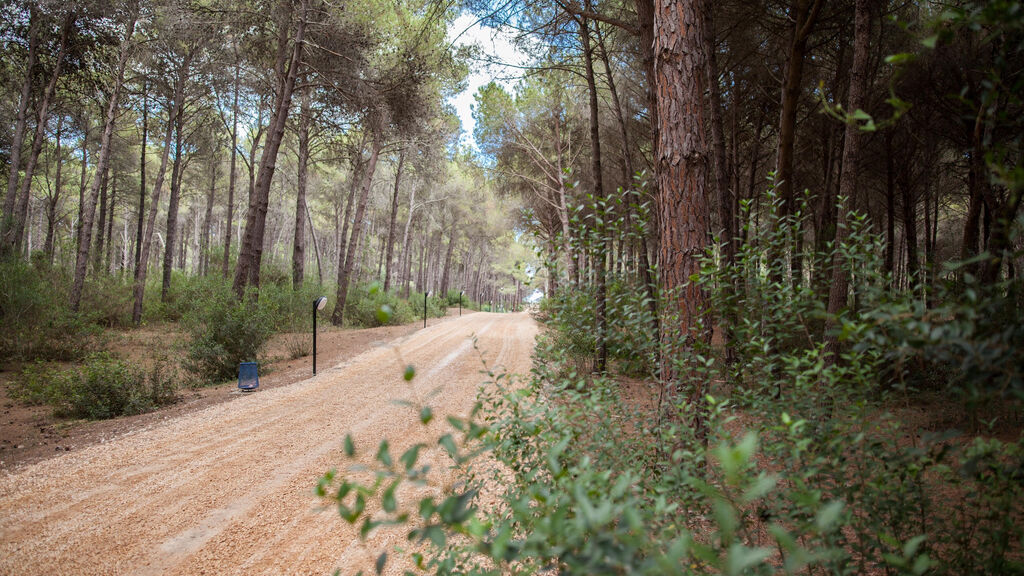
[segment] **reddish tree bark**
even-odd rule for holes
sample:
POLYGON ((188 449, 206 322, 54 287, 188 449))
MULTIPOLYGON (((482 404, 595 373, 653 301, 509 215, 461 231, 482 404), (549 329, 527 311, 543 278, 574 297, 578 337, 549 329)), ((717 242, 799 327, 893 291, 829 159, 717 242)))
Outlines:
MULTIPOLYGON (((710 222, 705 187, 708 171, 708 150, 704 132, 703 107, 705 68, 700 0, 655 0, 654 76, 658 116, 657 177, 659 185, 657 208, 660 215, 660 280, 664 305, 661 338, 661 377, 672 407, 681 400, 680 360, 699 341, 709 341, 711 331, 701 322, 706 310, 707 293, 690 278, 700 272, 699 260, 708 244, 710 222)), ((695 382, 689 398, 693 411, 691 425, 699 438, 706 438, 707 428, 703 405, 707 382, 695 382)))

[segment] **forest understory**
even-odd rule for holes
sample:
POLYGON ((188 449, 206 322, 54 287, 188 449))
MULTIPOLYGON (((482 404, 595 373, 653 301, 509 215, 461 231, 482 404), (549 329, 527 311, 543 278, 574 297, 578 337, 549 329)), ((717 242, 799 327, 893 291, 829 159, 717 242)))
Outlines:
MULTIPOLYGON (((528 374, 485 365, 476 408, 437 419, 427 396, 402 400, 429 439, 398 449, 381 438, 371 454, 353 431, 316 485, 317 499, 351 527, 354 548, 404 529, 412 548, 374 550, 377 572, 401 565, 436 574, 1024 574, 1024 4, 1018 0, 530 0, 526 1, 122 0, 115 2, 6 0, 0 4, 0 174, 0 360, 9 414, 54 415, 19 439, 3 437, 3 466, 77 448, 74 430, 126 430, 217 399, 244 361, 276 356, 271 386, 297 375, 314 322, 331 325, 324 342, 343 352, 377 331, 386 334, 461 309, 532 313, 541 327, 528 374), (447 457, 441 492, 404 492, 438 478, 431 453, 447 457)), ((427 386, 415 363, 400 362, 408 386, 427 386)), ((525 336, 535 325, 523 314, 503 323, 525 336)))

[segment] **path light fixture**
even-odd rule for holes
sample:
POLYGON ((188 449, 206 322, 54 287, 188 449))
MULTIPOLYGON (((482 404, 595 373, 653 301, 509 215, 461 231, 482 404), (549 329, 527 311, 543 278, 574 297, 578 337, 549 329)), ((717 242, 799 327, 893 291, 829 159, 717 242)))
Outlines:
POLYGON ((313 346, 312 350, 313 356, 312 365, 314 377, 316 374, 317 342, 317 312, 321 310, 325 307, 327 300, 326 296, 321 296, 314 300, 313 305, 313 346))
POLYGON ((462 302, 464 291, 460 291, 459 298, 459 315, 461 318, 462 312, 462 302))
POLYGON ((424 328, 428 327, 427 326, 427 302, 428 296, 431 296, 433 294, 431 290, 424 293, 424 301, 423 316, 424 328))

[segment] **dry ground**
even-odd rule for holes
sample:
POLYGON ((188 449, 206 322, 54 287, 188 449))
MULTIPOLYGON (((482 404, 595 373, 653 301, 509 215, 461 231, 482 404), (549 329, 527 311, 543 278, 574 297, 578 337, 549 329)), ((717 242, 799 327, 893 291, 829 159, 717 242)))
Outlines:
MULTIPOLYGON (((195 389, 183 388, 179 393, 179 401, 156 412, 104 421, 72 420, 54 417, 50 406, 29 406, 8 397, 7 384, 19 374, 22 364, 0 364, 0 471, 8 471, 58 455, 62 452, 76 450, 105 441, 151 424, 236 398, 240 394, 234 381, 195 389)), ((422 328, 422 320, 406 325, 363 329, 341 328, 321 324, 318 334, 318 368, 322 370, 354 357, 381 343, 409 335, 422 328)), ((110 330, 108 348, 118 357, 143 365, 148 364, 157 354, 166 356, 179 365, 184 357, 184 336, 175 324, 160 324, 122 331, 110 330)), ((307 333, 285 333, 274 336, 268 344, 266 354, 270 361, 260 364, 260 389, 270 389, 299 382, 311 376, 311 356, 290 359, 290 350, 294 342, 304 340, 311 351, 311 335, 307 333)), ((446 319, 433 317, 427 324, 433 325, 446 319)), ((449 317, 458 317, 458 310, 450 310, 449 317)))
MULTIPOLYGON (((333 367, 328 354, 320 359, 318 376, 289 386, 282 385, 288 373, 304 374, 308 366, 282 367, 261 382, 261 391, 224 401, 225 390, 166 411, 133 420, 128 429, 114 428, 97 443, 3 473, 0 483, 0 574, 324 574, 340 567, 344 574, 371 567, 378 551, 404 537, 402 531, 379 531, 364 545, 333 510, 321 510, 311 490, 322 473, 333 467, 346 468, 340 440, 351 431, 360 449, 356 460, 370 462, 380 438, 390 438, 395 453, 417 441, 436 443, 443 417, 429 427, 420 426, 414 410, 395 402, 403 400, 430 404, 438 415, 467 413, 483 380, 481 359, 512 372, 526 373, 537 327, 528 314, 476 314, 447 319, 366 351, 333 367), (418 374, 410 386, 401 378, 406 363, 415 365, 418 374)), ((456 481, 439 449, 425 455, 443 475, 433 489, 441 491, 456 481)))

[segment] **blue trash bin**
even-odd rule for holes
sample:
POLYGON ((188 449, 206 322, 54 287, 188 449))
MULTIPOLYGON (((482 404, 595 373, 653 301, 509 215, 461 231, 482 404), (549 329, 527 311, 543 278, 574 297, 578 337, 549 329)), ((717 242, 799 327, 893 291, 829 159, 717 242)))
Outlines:
POLYGON ((254 362, 242 362, 239 366, 238 388, 244 391, 251 391, 257 389, 259 385, 258 374, 258 363, 254 362))

